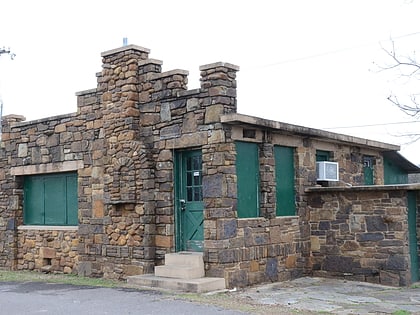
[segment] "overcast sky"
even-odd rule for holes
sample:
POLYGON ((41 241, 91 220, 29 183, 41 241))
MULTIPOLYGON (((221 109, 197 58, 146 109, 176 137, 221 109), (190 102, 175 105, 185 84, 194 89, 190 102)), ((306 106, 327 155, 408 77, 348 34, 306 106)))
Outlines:
POLYGON ((128 38, 128 42, 151 49, 150 58, 163 60, 163 70, 182 69, 190 71, 189 88, 199 88, 199 65, 221 61, 237 64, 241 69, 237 76, 238 90, 238 112, 285 122, 368 138, 401 145, 401 153, 414 163, 420 164, 420 142, 407 145, 408 139, 399 135, 420 130, 420 124, 391 105, 386 97, 393 91, 402 94, 420 92, 420 81, 416 92, 407 82, 398 80, 395 72, 381 72, 378 67, 390 63, 381 47, 390 48, 392 38, 399 54, 408 55, 420 47, 420 1, 392 0, 292 0, 264 0, 256 1, 236 0, 188 1, 184 0, 54 1, 4 0, 0 6, 0 46, 10 47, 17 57, 12 61, 5 55, 0 56, 0 90, 4 103, 3 114, 22 114, 29 120, 77 111, 75 92, 97 87, 95 73, 101 71, 101 52, 122 46, 124 36, 128 38))

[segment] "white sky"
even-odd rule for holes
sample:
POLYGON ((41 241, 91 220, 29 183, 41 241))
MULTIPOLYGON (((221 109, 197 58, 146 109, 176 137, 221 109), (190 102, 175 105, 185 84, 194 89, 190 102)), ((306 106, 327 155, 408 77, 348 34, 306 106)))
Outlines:
POLYGON ((97 87, 95 73, 101 70, 101 52, 122 46, 124 36, 128 38, 128 42, 151 49, 150 58, 163 60, 163 70, 182 69, 190 71, 189 88, 199 88, 199 65, 220 61, 230 62, 241 67, 238 77, 238 112, 285 122, 368 138, 401 145, 401 153, 414 163, 420 164, 420 141, 407 146, 408 139, 398 135, 419 130, 420 123, 410 123, 358 128, 326 129, 330 128, 414 121, 393 106, 386 98, 392 90, 407 95, 407 84, 396 79, 396 73, 379 71, 375 63, 384 65, 389 61, 380 46, 390 47, 390 37, 395 40, 397 51, 404 55, 410 54, 420 46, 420 0, 262 0, 258 1, 236 0, 187 1, 183 0, 55 1, 11 0, 0 3, 0 46, 10 47, 17 57, 12 61, 5 55, 0 56, 0 90, 4 103, 3 114, 22 114, 29 120, 77 111, 75 92, 97 87))

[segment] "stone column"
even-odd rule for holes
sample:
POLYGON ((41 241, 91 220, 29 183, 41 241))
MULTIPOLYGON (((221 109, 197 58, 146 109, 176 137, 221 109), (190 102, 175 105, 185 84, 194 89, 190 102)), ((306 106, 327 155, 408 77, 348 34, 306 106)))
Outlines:
POLYGON ((2 118, 2 140, 0 144, 0 219, 0 266, 5 268, 16 269, 17 265, 17 226, 23 222, 22 202, 23 196, 23 189, 21 180, 17 179, 10 175, 10 153, 5 152, 16 146, 13 139, 20 139, 20 132, 11 132, 11 125, 18 122, 25 121, 25 117, 20 115, 7 115, 2 118))
POLYGON ((200 65, 201 77, 200 79, 201 83, 201 91, 208 91, 209 97, 203 102, 203 106, 210 106, 213 108, 206 115, 206 123, 213 121, 212 116, 219 114, 236 113, 237 109, 236 94, 236 72, 239 71, 239 67, 229 63, 220 62, 201 66, 200 65))
POLYGON ((276 191, 275 172, 274 151, 274 147, 272 143, 264 142, 260 147, 260 156, 259 160, 260 164, 261 191, 261 197, 260 206, 261 216, 269 219, 276 217, 276 191))

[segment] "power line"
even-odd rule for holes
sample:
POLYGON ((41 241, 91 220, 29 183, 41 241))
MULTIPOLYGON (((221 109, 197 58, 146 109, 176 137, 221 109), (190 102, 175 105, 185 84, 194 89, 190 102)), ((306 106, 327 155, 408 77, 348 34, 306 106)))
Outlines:
MULTIPOLYGON (((316 54, 301 57, 293 59, 290 59, 273 63, 269 64, 262 65, 258 66, 262 68, 286 64, 289 63, 297 62, 306 60, 325 56, 333 54, 335 54, 343 52, 350 50, 366 47, 378 44, 378 42, 371 42, 369 43, 356 45, 349 47, 344 48, 330 51, 323 52, 316 54)), ((379 42, 396 40, 407 37, 418 35, 420 35, 420 31, 418 32, 410 33, 401 35, 384 40, 379 40, 379 42)))
POLYGON ((375 124, 361 125, 349 126, 335 127, 321 128, 326 130, 331 129, 342 129, 355 128, 359 128, 372 127, 379 126, 396 125, 405 124, 420 123, 420 121, 409 121, 405 122, 400 122, 382 123, 375 124))

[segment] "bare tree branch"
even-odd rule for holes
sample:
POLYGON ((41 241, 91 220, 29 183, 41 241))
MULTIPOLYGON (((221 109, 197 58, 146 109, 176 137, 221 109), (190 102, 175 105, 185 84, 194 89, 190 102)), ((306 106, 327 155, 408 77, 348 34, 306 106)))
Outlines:
MULTIPOLYGON (((403 77, 407 79, 407 82, 413 79, 420 80, 420 63, 417 62, 415 52, 411 55, 406 56, 397 54, 395 47, 395 42, 391 39, 391 49, 387 49, 381 45, 382 50, 386 53, 390 60, 389 64, 383 66, 379 66, 380 71, 391 70, 397 70, 400 77, 403 77)), ((420 119, 420 104, 418 101, 419 93, 413 93, 402 98, 406 101, 402 101, 395 94, 391 94, 387 99, 395 106, 408 115, 416 119, 420 119)), ((420 136, 420 132, 417 136, 415 141, 419 140, 420 136)), ((407 135, 408 136, 412 137, 415 135, 407 135)))

